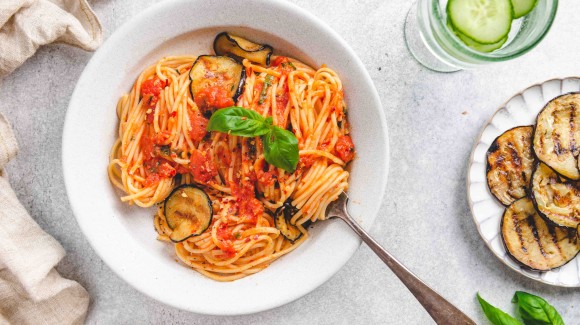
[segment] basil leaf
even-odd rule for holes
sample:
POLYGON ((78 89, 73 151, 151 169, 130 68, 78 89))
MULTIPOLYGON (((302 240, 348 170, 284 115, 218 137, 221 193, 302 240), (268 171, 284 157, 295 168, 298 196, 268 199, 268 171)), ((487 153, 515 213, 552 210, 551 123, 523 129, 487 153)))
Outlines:
POLYGON ((516 291, 512 300, 512 302, 518 304, 520 314, 526 325, 565 325, 562 318, 555 308, 542 298, 522 291, 516 291))
POLYGON ((477 293, 477 297, 480 304, 486 316, 492 324, 497 325, 521 325, 521 323, 517 320, 508 314, 497 308, 493 306, 487 302, 477 293))
POLYGON ((264 155, 267 162, 275 166, 283 169, 289 172, 294 172, 298 163, 299 159, 298 141, 293 133, 276 126, 271 126, 271 132, 263 137, 264 155))
POLYGON ((273 125, 272 117, 265 118, 257 112, 240 107, 230 107, 215 111, 209 120, 207 130, 210 131, 217 131, 239 136, 247 137, 262 136, 265 160, 269 163, 290 172, 295 171, 299 158, 298 145, 298 141, 293 133, 273 125))
POLYGON ((270 126, 262 115, 254 111, 240 107, 227 107, 229 108, 219 109, 213 113, 208 123, 207 130, 210 131, 218 131, 238 136, 250 137, 263 135, 270 132, 270 126))

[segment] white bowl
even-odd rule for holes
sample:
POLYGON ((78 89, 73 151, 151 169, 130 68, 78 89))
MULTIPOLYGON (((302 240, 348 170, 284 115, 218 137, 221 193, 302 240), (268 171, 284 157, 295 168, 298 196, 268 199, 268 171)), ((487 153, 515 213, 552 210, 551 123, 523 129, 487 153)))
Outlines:
POLYGON ((117 30, 94 55, 79 80, 72 97, 66 117, 63 139, 63 165, 66 187, 70 203, 81 229, 97 253, 118 275, 143 293, 166 304, 198 313, 226 315, 253 313, 276 307, 303 296, 325 282, 343 266, 361 244, 357 237, 339 220, 321 223, 312 228, 310 238, 298 249, 275 262, 262 272, 233 282, 222 283, 211 280, 177 262, 171 245, 157 241, 152 221, 153 210, 127 206, 119 201, 120 193, 114 190, 107 177, 108 154, 117 132, 116 102, 120 96, 128 91, 142 69, 167 55, 212 53, 212 40, 218 32, 226 30, 272 45, 277 53, 290 55, 314 66, 326 64, 336 70, 343 81, 357 157, 352 164, 349 192, 351 213, 367 228, 371 226, 381 204, 386 185, 389 161, 388 139, 386 121, 377 93, 365 68, 354 52, 337 34, 311 14, 289 3, 273 1, 189 1, 165 1, 148 9, 117 30))
POLYGON ((500 223, 505 207, 496 200, 489 190, 486 179, 486 153, 493 140, 504 132, 514 127, 535 124, 537 115, 546 104, 553 98, 563 94, 580 91, 580 78, 551 79, 541 84, 534 85, 515 95, 496 111, 484 126, 472 152, 468 169, 467 186, 469 203, 476 225, 481 236, 487 245, 498 258, 513 270, 535 280, 552 285, 566 287, 580 287, 580 254, 563 266, 547 272, 532 271, 524 268, 509 257, 503 244, 500 231, 500 223))

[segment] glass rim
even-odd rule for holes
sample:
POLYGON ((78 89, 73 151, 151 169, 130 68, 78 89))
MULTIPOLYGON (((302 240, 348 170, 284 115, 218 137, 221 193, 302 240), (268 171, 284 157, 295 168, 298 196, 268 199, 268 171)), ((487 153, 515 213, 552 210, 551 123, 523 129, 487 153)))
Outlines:
POLYGON ((433 29, 436 34, 450 46, 455 50, 459 51, 463 55, 465 55, 472 59, 488 62, 497 62, 506 61, 520 56, 528 52, 532 49, 546 36, 552 25, 556 15, 559 2, 559 0, 545 0, 552 3, 553 7, 549 13, 547 23, 543 26, 539 35, 520 49, 510 54, 502 55, 495 52, 485 53, 473 50, 462 42, 455 36, 448 32, 446 25, 443 20, 443 18, 439 4, 439 0, 429 0, 431 4, 429 12, 430 18, 434 18, 432 24, 435 25, 433 29))

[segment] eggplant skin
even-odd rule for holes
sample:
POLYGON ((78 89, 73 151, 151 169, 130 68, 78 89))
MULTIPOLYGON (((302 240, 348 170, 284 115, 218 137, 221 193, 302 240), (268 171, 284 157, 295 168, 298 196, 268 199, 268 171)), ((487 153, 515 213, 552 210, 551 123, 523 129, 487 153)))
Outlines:
POLYGON ((290 220, 294 214, 299 210, 291 205, 291 199, 289 199, 275 211, 274 216, 275 226, 286 239, 292 243, 293 243, 302 237, 303 233, 294 225, 290 224, 290 220))
POLYGON ((505 210, 500 226, 503 244, 509 256, 520 265, 527 269, 542 271, 547 271, 561 266, 567 263, 575 257, 580 250, 580 241, 576 235, 575 230, 562 227, 557 227, 547 222, 539 216, 535 209, 531 199, 526 197, 516 201, 505 210))
POLYGON ((200 55, 195 61, 189 73, 189 78, 191 82, 190 87, 190 93, 193 100, 197 91, 201 90, 206 87, 213 86, 222 87, 227 90, 230 97, 235 103, 242 93, 244 88, 246 75, 245 67, 235 60, 227 56, 200 55), (237 68, 238 72, 234 71, 237 68), (211 78, 207 76, 212 76, 211 78))
POLYGON ((526 196, 529 188, 532 173, 537 162, 532 150, 532 144, 533 126, 519 126, 506 131, 495 139, 487 151, 486 179, 490 191, 503 205, 507 206, 519 199, 526 196))
POLYGON ((551 100, 540 112, 537 117, 533 143, 533 148, 538 159, 553 169, 559 174, 572 180, 580 180, 580 174, 578 157, 580 152, 580 93, 569 93, 557 97, 551 100))
POLYGON ((274 49, 270 45, 264 44, 258 44, 241 37, 233 35, 227 32, 221 32, 216 37, 213 44, 214 52, 218 55, 227 55, 241 62, 245 59, 247 59, 252 62, 265 66, 270 66, 270 59, 274 49))
POLYGON ((536 209, 541 216, 549 222, 559 226, 574 228, 580 226, 580 183, 563 180, 553 169, 543 163, 539 163, 532 176, 532 183, 530 195, 536 209))
POLYGON ((200 188, 193 184, 184 184, 175 188, 165 200, 163 206, 165 218, 169 227, 173 231, 169 236, 172 241, 176 243, 181 242, 191 237, 201 235, 211 225, 213 217, 213 207, 212 202, 208 195, 200 188), (206 214, 200 216, 199 213, 206 214), (195 213, 199 215, 191 215, 195 213))

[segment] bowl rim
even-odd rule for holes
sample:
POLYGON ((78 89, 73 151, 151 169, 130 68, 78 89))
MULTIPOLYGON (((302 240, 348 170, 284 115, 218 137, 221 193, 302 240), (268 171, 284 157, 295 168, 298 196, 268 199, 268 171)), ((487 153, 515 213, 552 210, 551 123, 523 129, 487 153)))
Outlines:
MULTIPOLYGON (((534 277, 522 271, 521 267, 517 267, 506 262, 505 259, 496 252, 491 245, 491 241, 486 241, 480 226, 480 223, 477 222, 473 208, 474 203, 472 199, 470 187, 471 183, 471 172, 474 162, 475 151, 481 140, 483 133, 491 123, 494 118, 501 110, 506 108, 507 104, 513 99, 518 96, 522 96, 527 91, 535 87, 539 87, 549 82, 558 81, 562 82, 569 79, 576 79, 580 80, 580 76, 570 76, 568 77, 553 78, 533 84, 521 90, 502 103, 486 121, 481 128, 472 146, 467 169, 466 188, 468 203, 473 221, 481 238, 492 253, 504 264, 517 273, 535 281, 545 284, 557 287, 574 288, 580 287, 580 285, 571 285, 560 283, 547 282, 540 277, 534 277)), ((570 260, 570 262, 580 256, 580 252, 574 259, 570 260)), ((532 271, 532 272, 543 273, 540 271, 532 271)), ((497 200, 494 196, 492 200, 497 200)))
MULTIPOLYGON (((92 248, 106 265, 118 276, 137 290, 151 298, 173 307, 202 314, 215 315, 239 315, 255 313, 278 307, 293 301, 313 291, 337 273, 355 253, 361 243, 359 239, 349 255, 336 269, 320 279, 309 288, 304 288, 275 301, 250 308, 241 309, 236 306, 228 306, 227 310, 221 310, 200 308, 183 303, 178 303, 174 300, 168 302, 159 298, 148 286, 141 285, 138 280, 130 277, 120 266, 113 263, 107 257, 106 250, 87 230, 84 219, 79 217, 84 209, 79 202, 71 200, 71 195, 74 181, 71 176, 67 176, 68 172, 67 158, 73 150, 68 143, 69 139, 74 136, 71 120, 82 80, 91 79, 89 74, 95 71, 97 62, 110 50, 111 44, 116 43, 121 40, 136 26, 153 14, 159 12, 184 5, 192 6, 195 2, 212 5, 212 1, 198 0, 191 1, 181 0, 171 0, 155 4, 137 14, 112 33, 97 52, 92 57, 79 78, 72 94, 66 114, 63 131, 61 156, 65 187, 70 206, 79 227, 92 248)), ((390 153, 388 132, 385 113, 375 86, 367 70, 352 48, 341 38, 339 34, 311 13, 289 2, 281 1, 253 0, 254 1, 278 10, 293 12, 301 17, 309 24, 325 33, 334 42, 345 51, 349 58, 353 60, 356 69, 369 87, 371 105, 377 107, 376 112, 380 118, 380 123, 383 140, 381 149, 384 153, 383 174, 378 176, 380 185, 378 189, 380 200, 373 209, 372 218, 373 223, 385 197, 389 167, 390 153)), ((369 222, 365 227, 369 227, 373 224, 369 222)))

